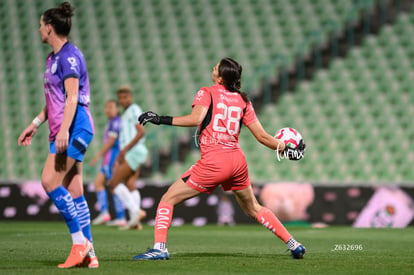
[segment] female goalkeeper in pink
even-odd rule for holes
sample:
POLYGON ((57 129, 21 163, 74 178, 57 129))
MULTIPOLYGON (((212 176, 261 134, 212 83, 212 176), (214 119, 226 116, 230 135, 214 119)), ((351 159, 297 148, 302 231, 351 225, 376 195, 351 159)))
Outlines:
MULTIPOLYGON (((132 257, 136 260, 157 260, 168 259, 169 255, 166 245, 168 230, 171 224, 174 206, 188 199, 204 193, 210 193, 220 184, 225 191, 230 190, 234 193, 239 204, 246 214, 254 218, 274 234, 287 244, 293 258, 303 258, 305 247, 294 239, 274 214, 268 209, 260 205, 255 197, 250 183, 247 164, 243 153, 238 142, 239 133, 242 123, 249 129, 259 142, 273 150, 281 152, 286 148, 283 142, 274 138, 265 131, 256 116, 251 103, 245 93, 240 92, 242 67, 237 62, 230 58, 223 58, 214 68, 212 74, 213 86, 200 88, 195 97, 191 114, 179 117, 159 116, 153 112, 143 113, 138 119, 140 123, 144 125, 149 122, 158 125, 162 124, 187 127, 199 126, 200 136, 201 159, 172 184, 166 193, 162 197, 157 209, 154 232, 155 242, 154 247, 146 252, 132 257)), ((294 150, 304 150, 302 145, 294 150)))

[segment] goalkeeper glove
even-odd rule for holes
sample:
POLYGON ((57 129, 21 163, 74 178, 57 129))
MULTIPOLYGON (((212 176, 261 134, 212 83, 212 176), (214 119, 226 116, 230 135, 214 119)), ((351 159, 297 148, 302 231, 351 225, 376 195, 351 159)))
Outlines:
POLYGON ((287 146, 286 147, 284 151, 284 156, 285 156, 291 160, 299 160, 303 158, 304 156, 306 145, 305 143, 304 145, 303 138, 296 147, 297 148, 291 148, 287 146))
POLYGON ((172 125, 172 117, 170 116, 160 116, 154 112, 150 111, 149 111, 141 114, 138 118, 138 122, 143 125, 146 126, 144 125, 148 122, 152 123, 156 125, 164 124, 168 125, 172 125))

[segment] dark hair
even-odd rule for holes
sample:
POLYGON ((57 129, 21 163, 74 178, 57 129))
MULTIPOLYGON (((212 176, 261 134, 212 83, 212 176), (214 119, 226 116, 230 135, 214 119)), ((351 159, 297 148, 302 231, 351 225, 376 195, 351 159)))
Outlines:
POLYGON ((43 22, 46 24, 51 24, 56 34, 63 36, 68 36, 71 29, 72 21, 71 23, 71 18, 73 14, 74 9, 69 2, 63 2, 57 8, 53 8, 49 9, 43 13, 43 22))
POLYGON ((249 102, 249 99, 246 93, 242 92, 240 92, 241 85, 241 81, 242 67, 239 63, 232 59, 228 57, 221 59, 220 64, 218 70, 218 76, 222 77, 223 81, 224 81, 223 85, 225 86, 227 90, 238 93, 242 96, 243 100, 247 103, 249 102))
POLYGON ((124 93, 132 95, 132 89, 127 85, 123 85, 119 87, 117 91, 117 93, 118 95, 124 93))
POLYGON ((118 102, 116 100, 112 99, 108 99, 106 102, 106 104, 111 103, 115 104, 115 106, 116 106, 118 110, 117 110, 116 114, 119 115, 118 102))

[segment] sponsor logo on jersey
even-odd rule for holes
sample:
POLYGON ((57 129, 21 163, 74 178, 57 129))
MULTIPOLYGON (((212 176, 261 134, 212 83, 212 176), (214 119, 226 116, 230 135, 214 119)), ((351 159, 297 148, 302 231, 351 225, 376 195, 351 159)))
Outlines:
POLYGON ((200 90, 197 92, 196 99, 198 101, 200 101, 204 94, 204 90, 200 90))
POLYGON ((57 67, 58 57, 52 65, 51 68, 51 73, 54 74, 56 73, 57 67))
POLYGON ((77 65, 78 67, 77 60, 73 57, 68 57, 67 60, 70 64, 71 65, 70 69, 77 72, 77 65))

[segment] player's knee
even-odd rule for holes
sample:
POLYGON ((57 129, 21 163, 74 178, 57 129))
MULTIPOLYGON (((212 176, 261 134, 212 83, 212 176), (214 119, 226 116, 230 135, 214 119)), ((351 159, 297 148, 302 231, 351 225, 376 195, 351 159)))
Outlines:
POLYGON ((255 211, 255 209, 249 209, 246 213, 249 217, 254 218, 257 216, 258 211, 255 211))
POLYGON ((172 200, 171 199, 168 195, 168 192, 164 194, 161 198, 160 202, 164 202, 170 204, 171 204, 172 200))
POLYGON ((117 184, 115 184, 115 182, 111 180, 109 182, 109 188, 112 194, 113 192, 114 194, 115 187, 116 189, 117 184))
POLYGON ((95 181, 95 191, 100 191, 105 189, 105 186, 104 182, 100 181, 96 180, 98 181, 95 181))
POLYGON ((67 189, 70 194, 74 199, 82 196, 83 194, 83 189, 81 181, 80 183, 74 182, 75 183, 71 183, 67 188, 67 189))
POLYGON ((130 183, 125 185, 127 186, 127 187, 130 192, 132 192, 138 189, 136 187, 135 184, 136 183, 130 184, 130 183))
POLYGON ((168 192, 164 194, 161 199, 160 202, 164 202, 169 204, 173 206, 174 206, 180 203, 183 200, 181 200, 175 196, 171 196, 171 194, 169 194, 168 192))
POLYGON ((43 173, 41 178, 41 182, 44 189, 47 193, 51 192, 59 186, 59 184, 57 184, 54 178, 54 177, 49 174, 45 173, 43 173))

